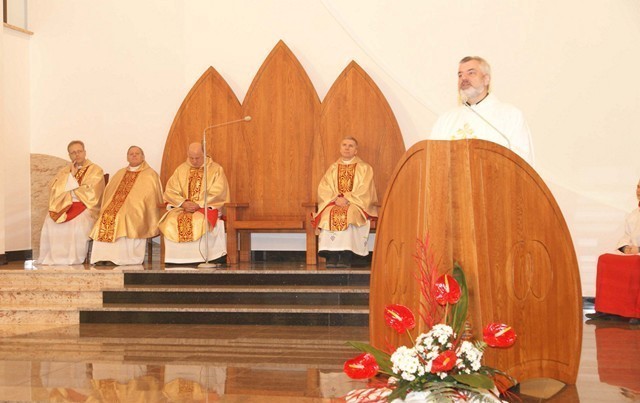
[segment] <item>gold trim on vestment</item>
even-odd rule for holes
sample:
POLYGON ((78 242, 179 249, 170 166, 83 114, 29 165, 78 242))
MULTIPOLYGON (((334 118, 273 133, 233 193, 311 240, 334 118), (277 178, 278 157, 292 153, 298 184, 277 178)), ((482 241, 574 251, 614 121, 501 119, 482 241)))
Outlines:
POLYGON ((336 205, 331 208, 330 215, 330 231, 343 231, 347 229, 348 225, 347 215, 349 206, 345 206, 341 207, 336 205))
POLYGON ((338 190, 343 193, 351 192, 353 188, 354 182, 355 173, 357 164, 351 164, 347 165, 339 164, 338 167, 338 190))
POLYGON ((97 241, 104 242, 113 242, 114 240, 116 217, 119 211, 124 204, 126 199, 139 175, 140 171, 127 171, 119 185, 111 201, 101 216, 99 233, 97 241))
POLYGON ((178 238, 179 236, 178 242, 193 242, 193 227, 192 223, 193 213, 184 212, 184 211, 180 212, 177 218, 178 232, 178 238))
POLYGON ((200 168, 191 167, 189 174, 188 199, 189 200, 195 202, 199 201, 204 169, 202 167, 200 168))

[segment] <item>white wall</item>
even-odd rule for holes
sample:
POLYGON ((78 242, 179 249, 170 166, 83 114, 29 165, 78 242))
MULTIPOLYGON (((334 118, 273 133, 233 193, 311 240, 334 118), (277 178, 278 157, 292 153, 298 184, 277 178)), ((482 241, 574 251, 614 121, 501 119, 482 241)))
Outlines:
POLYGON ((4 153, 3 164, 7 182, 10 186, 5 187, 5 222, 4 226, 6 233, 11 235, 6 238, 6 251, 18 251, 31 249, 30 202, 30 91, 29 46, 30 36, 24 33, 4 28, 3 43, 3 74, 5 78, 2 92, 4 101, 4 153))
POLYGON ((371 75, 391 103, 408 146, 426 137, 437 115, 454 105, 457 61, 467 54, 481 54, 493 64, 493 90, 501 99, 521 107, 532 129, 538 170, 557 197, 574 236, 585 295, 595 295, 595 256, 613 248, 621 230, 624 214, 635 206, 635 188, 640 172, 636 157, 640 139, 634 128, 634 115, 640 108, 640 92, 631 71, 640 61, 640 3, 636 0, 574 0, 558 1, 463 0, 452 2, 425 0, 394 2, 379 0, 188 0, 110 0, 30 0, 29 27, 33 31, 31 61, 31 152, 51 154, 66 158, 65 144, 74 137, 86 140, 89 157, 112 173, 123 165, 125 149, 134 142, 144 148, 151 166, 159 168, 164 142, 174 116, 185 95, 209 65, 216 67, 242 101, 259 66, 280 38, 287 43, 307 71, 321 98, 348 62, 353 58, 371 75))

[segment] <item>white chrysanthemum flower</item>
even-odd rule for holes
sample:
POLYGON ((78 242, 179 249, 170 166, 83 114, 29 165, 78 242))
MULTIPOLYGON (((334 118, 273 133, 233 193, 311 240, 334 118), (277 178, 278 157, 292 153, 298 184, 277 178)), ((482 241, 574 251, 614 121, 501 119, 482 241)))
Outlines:
POLYGON ((480 370, 483 353, 474 346, 473 343, 467 341, 463 341, 459 347, 456 352, 460 360, 456 363, 456 367, 466 373, 470 373, 472 371, 476 371, 480 370))

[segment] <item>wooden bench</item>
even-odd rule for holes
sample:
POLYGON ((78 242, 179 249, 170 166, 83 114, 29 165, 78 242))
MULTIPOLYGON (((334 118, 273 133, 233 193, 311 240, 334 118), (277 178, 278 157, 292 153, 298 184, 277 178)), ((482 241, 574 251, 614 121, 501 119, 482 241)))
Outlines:
POLYGON ((160 178, 165 183, 176 167, 186 159, 186 149, 189 143, 201 140, 204 128, 219 123, 238 120, 251 115, 251 121, 224 126, 207 131, 208 154, 224 168, 230 185, 232 202, 225 205, 228 260, 230 264, 250 260, 252 232, 300 232, 306 234, 307 264, 317 263, 317 240, 309 216, 315 209, 317 186, 326 169, 339 157, 339 141, 347 135, 355 136, 360 143, 359 156, 373 166, 378 195, 381 200, 393 168, 405 151, 401 134, 393 113, 381 92, 368 75, 354 61, 349 64, 335 82, 322 103, 303 67, 285 44, 281 40, 265 60, 252 82, 242 105, 223 78, 211 66, 190 91, 177 113, 166 142, 160 178))

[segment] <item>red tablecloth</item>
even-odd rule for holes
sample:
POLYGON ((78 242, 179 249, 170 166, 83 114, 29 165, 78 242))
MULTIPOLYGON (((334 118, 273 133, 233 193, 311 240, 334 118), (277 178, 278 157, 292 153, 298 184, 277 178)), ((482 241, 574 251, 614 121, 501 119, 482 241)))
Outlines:
POLYGON ((628 255, 604 254, 599 257, 597 268, 596 290, 595 311, 619 315, 625 317, 640 318, 640 255, 628 255))

